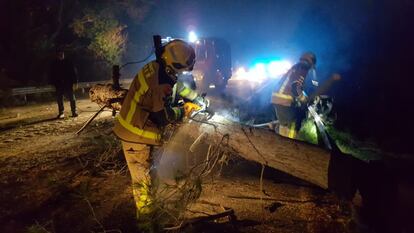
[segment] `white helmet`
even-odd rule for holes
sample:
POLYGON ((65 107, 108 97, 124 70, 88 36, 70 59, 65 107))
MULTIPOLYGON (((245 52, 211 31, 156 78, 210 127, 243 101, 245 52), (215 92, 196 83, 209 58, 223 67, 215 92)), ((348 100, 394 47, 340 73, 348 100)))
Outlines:
POLYGON ((184 41, 180 40, 173 40, 165 45, 161 57, 164 62, 165 68, 168 75, 176 78, 176 75, 181 73, 185 71, 192 71, 195 61, 195 52, 193 47, 184 41))

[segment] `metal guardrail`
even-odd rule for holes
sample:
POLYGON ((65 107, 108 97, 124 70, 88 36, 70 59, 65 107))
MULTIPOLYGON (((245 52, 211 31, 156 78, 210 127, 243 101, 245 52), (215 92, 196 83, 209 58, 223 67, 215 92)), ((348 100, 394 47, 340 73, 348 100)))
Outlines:
MULTIPOLYGON (((34 87, 29 87, 15 88, 11 89, 11 93, 7 93, 12 96, 24 96, 32 94, 45 93, 53 92, 55 91, 55 87, 51 85, 46 85, 48 86, 34 87)), ((82 89, 82 91, 95 85, 98 84, 112 83, 112 82, 108 80, 109 81, 102 81, 86 82, 82 82, 78 83, 78 89, 82 89)), ((120 82, 123 86, 124 88, 128 86, 132 81, 132 79, 122 79, 124 80, 120 80, 120 82)))
POLYGON ((11 96, 17 96, 31 94, 43 93, 50 92, 54 92, 55 90, 56 89, 52 86, 45 86, 41 87, 29 87, 17 88, 13 88, 11 91, 11 96))

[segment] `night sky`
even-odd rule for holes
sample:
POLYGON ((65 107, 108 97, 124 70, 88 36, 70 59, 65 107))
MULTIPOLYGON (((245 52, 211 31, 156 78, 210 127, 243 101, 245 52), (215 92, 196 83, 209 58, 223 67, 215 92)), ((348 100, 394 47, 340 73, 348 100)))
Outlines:
POLYGON ((158 33, 175 37, 187 37, 189 30, 195 30, 200 37, 221 37, 231 42, 234 64, 248 65, 257 60, 277 57, 295 60, 302 51, 310 50, 315 52, 318 56, 320 66, 330 65, 334 69, 350 69, 351 56, 355 55, 349 49, 355 46, 359 46, 366 50, 370 49, 366 45, 378 28, 378 16, 384 17, 384 8, 370 0, 354 1, 274 1, 270 0, 252 1, 245 0, 237 1, 190 1, 174 0, 172 1, 160 1, 159 5, 155 7, 140 29, 147 35, 158 33))

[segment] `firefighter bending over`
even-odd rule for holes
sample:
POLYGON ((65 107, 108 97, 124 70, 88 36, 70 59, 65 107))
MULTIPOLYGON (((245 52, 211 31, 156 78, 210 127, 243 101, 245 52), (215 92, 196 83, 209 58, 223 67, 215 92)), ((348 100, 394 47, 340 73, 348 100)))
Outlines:
MULTIPOLYGON (((276 89, 272 94, 272 103, 275 109, 279 124, 277 131, 280 135, 294 139, 296 139, 300 128, 302 120, 306 117, 306 105, 308 101, 307 95, 305 92, 305 80, 309 72, 314 74, 315 70, 314 70, 316 63, 316 56, 310 52, 305 52, 300 58, 299 62, 292 67, 281 79, 276 89)), ((316 80, 311 80, 313 85, 317 86, 316 80)))
POLYGON ((124 153, 132 179, 132 186, 133 194, 137 209, 138 226, 145 232, 150 232, 154 231, 153 219, 155 214, 154 206, 152 201, 156 192, 156 173, 154 170, 154 161, 155 153, 161 144, 161 137, 165 126, 171 123, 182 120, 184 116, 189 116, 196 106, 204 107, 207 101, 192 90, 182 85, 175 85, 177 81, 177 75, 185 71, 191 71, 195 62, 195 53, 193 48, 188 44, 181 40, 174 40, 162 47, 162 52, 160 58, 145 65, 135 77, 130 87, 114 126, 114 132, 121 139, 124 153), (176 88, 175 92, 188 100, 197 104, 188 103, 181 107, 177 106, 172 106, 171 100, 174 87, 176 88))

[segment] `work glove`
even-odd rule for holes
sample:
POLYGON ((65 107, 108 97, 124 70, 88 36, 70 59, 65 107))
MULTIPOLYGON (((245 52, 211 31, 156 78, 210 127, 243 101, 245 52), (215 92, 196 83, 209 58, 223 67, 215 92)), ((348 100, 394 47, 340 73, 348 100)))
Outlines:
POLYGON ((294 103, 296 107, 303 108, 307 106, 308 101, 308 97, 306 95, 302 94, 294 98, 294 103))
POLYGON ((193 103, 199 106, 200 106, 201 109, 205 110, 209 105, 209 100, 206 98, 202 96, 197 96, 193 101, 193 103))
POLYGON ((189 102, 188 102, 184 104, 184 114, 186 118, 187 116, 187 118, 191 116, 193 112, 198 111, 202 109, 199 105, 189 102))

